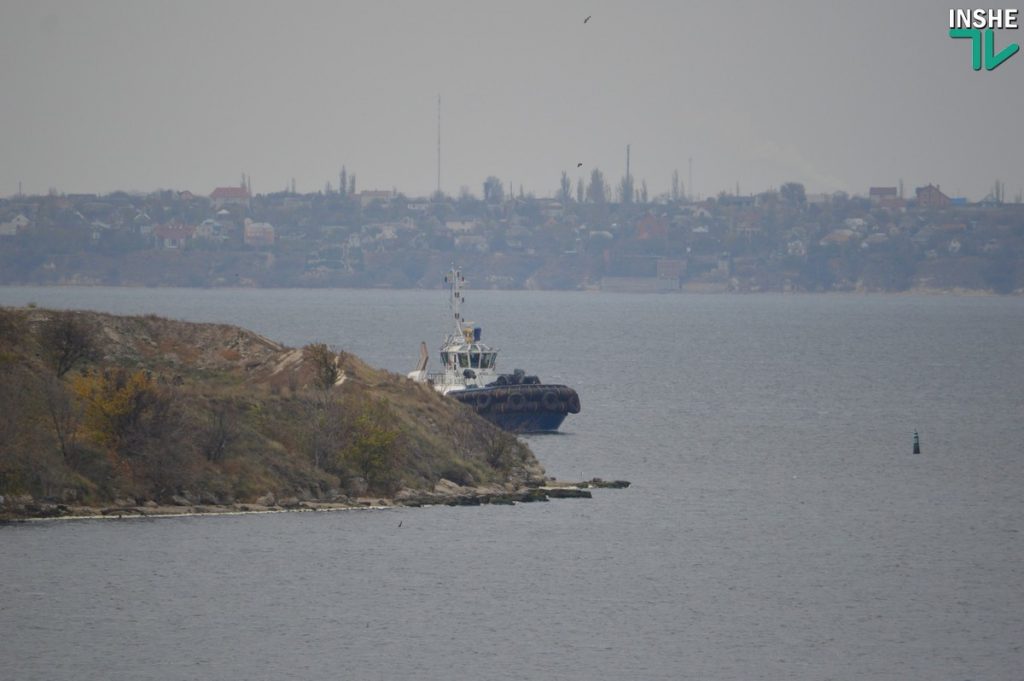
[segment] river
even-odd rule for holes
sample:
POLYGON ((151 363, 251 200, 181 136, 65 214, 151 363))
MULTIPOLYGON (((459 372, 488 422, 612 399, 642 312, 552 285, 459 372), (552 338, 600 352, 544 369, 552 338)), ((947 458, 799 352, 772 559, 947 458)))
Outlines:
MULTIPOLYGON (((340 679, 748 679, 1024 680, 1024 298, 932 296, 711 296, 469 291, 464 311, 500 350, 499 369, 517 368, 578 389, 584 411, 567 419, 560 434, 526 438, 550 474, 565 478, 628 478, 627 490, 596 490, 593 498, 503 507, 439 508, 121 520, 50 521, 0 525, 0 678, 21 680, 340 679), (911 454, 913 431, 921 433, 922 455, 911 454)), ((403 373, 412 369, 423 339, 435 354, 449 315, 441 291, 219 290, 0 287, 0 303, 79 308, 239 324, 291 345, 322 341, 356 353, 372 364, 403 373)))

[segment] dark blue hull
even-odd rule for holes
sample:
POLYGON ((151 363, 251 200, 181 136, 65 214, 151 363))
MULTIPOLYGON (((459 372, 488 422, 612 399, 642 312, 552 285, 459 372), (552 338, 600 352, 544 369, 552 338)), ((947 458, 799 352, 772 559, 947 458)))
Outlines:
POLYGON ((448 394, 454 398, 473 408, 477 414, 505 430, 517 433, 550 432, 557 431, 568 414, 580 412, 580 401, 576 391, 563 385, 547 385, 535 383, 473 388, 448 394))
POLYGON ((567 413, 551 412, 521 413, 483 413, 482 416, 504 430, 517 433, 556 432, 568 414, 567 413))

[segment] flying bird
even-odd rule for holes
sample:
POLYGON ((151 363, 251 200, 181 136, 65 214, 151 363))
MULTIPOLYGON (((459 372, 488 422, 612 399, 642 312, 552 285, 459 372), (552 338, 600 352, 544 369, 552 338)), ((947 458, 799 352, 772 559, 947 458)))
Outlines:
POLYGON ((582 167, 582 162, 578 162, 577 167, 578 168, 582 167))
POLYGON ((586 24, 590 19, 592 15, 588 15, 584 20, 584 22, 582 23, 586 24))

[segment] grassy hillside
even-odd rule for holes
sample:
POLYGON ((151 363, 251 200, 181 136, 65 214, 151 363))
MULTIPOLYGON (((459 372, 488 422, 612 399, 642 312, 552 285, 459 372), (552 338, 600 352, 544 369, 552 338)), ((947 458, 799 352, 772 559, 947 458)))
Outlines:
POLYGON ((247 330, 225 325, 187 323, 155 317, 121 317, 98 313, 0 308, 0 494, 10 507, 12 497, 97 506, 121 502, 229 504, 251 502, 269 493, 282 497, 333 501, 369 495, 388 497, 407 490, 431 490, 441 478, 466 486, 495 485, 514 487, 542 478, 543 470, 525 445, 476 416, 471 410, 401 376, 371 368, 355 356, 316 344, 300 349, 287 348, 247 330))

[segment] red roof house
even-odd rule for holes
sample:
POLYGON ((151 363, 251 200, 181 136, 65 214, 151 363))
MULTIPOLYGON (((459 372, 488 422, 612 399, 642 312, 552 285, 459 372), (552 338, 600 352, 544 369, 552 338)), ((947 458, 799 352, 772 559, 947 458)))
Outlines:
POLYGON ((172 223, 165 225, 160 225, 152 229, 152 234, 156 242, 158 248, 177 250, 183 249, 191 239, 195 236, 196 230, 195 226, 190 226, 179 223, 172 223))
POLYGON ((236 205, 248 208, 250 204, 250 195, 247 189, 240 187, 218 187, 210 195, 211 200, 215 209, 221 208, 227 205, 236 205))

